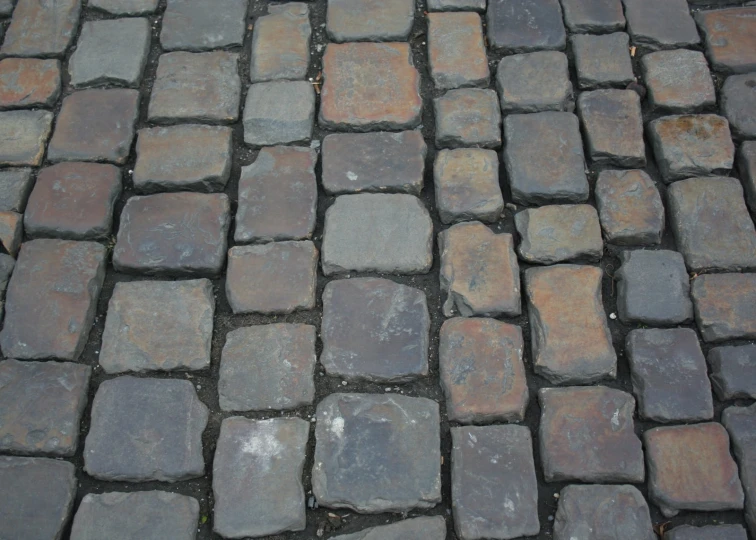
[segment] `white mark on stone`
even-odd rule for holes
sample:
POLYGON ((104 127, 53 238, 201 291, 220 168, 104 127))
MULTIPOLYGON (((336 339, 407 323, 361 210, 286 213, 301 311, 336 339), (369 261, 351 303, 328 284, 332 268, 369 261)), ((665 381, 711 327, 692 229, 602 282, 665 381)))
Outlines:
POLYGON ((349 180, 353 182, 357 180, 358 180, 359 176, 351 171, 347 171, 346 175, 349 180))
POLYGON ((337 417, 332 420, 330 428, 331 432, 335 435, 339 437, 343 437, 344 425, 344 419, 341 417, 337 417))
POLYGON ((508 498, 505 499, 504 505, 505 509, 509 511, 510 512, 514 512, 515 508, 514 504, 512 500, 508 498))
POLYGON ((619 415, 619 410, 616 410, 613 415, 611 420, 611 424, 616 428, 620 428, 619 415))

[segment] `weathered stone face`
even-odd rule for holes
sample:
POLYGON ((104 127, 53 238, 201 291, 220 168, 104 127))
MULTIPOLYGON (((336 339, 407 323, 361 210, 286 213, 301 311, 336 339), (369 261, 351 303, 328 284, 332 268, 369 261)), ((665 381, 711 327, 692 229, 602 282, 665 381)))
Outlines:
POLYGON ((711 369, 711 379, 712 385, 719 399, 723 400, 756 398, 756 345, 751 345, 714 347, 710 350, 707 358, 711 369))
POLYGON ((564 13, 564 19, 567 27, 571 32, 594 33, 604 33, 623 30, 625 26, 625 20, 621 0, 562 0, 561 2, 564 13))
POLYGON ((399 521, 390 525, 380 526, 362 530, 355 533, 333 537, 334 540, 401 540, 407 538, 423 538, 427 540, 446 540, 446 523, 444 517, 440 516, 434 516, 432 517, 420 517, 399 521))
POLYGON ((428 54, 431 70, 431 75, 437 89, 447 89, 472 86, 488 85, 490 75, 484 43, 480 15, 471 12, 455 13, 428 13, 428 54))
POLYGON ((307 73, 310 57, 310 48, 311 29, 309 19, 309 7, 304 2, 290 2, 283 4, 269 4, 268 9, 269 14, 258 18, 255 23, 252 45, 250 77, 252 82, 259 82, 282 79, 303 79, 307 73))
POLYGON ((732 76, 727 79, 722 89, 722 107, 724 115, 728 120, 734 136, 739 139, 756 138, 756 73, 732 76))
POLYGON ((0 212, 0 245, 13 257, 15 257, 21 244, 23 236, 23 216, 15 212, 0 212))
POLYGON ((154 12, 158 6, 159 0, 89 0, 88 6, 116 15, 137 15, 154 12))
POLYGON ((14 111, 0 112, 0 165, 21 166, 27 165, 36 166, 41 164, 44 153, 45 145, 50 134, 53 117, 53 113, 39 110, 35 111, 22 110, 14 111))
POLYGON ((70 44, 77 27, 81 6, 81 0, 18 0, 0 52, 3 55, 24 57, 35 56, 62 56, 70 44))
POLYGON ((499 182, 499 166, 496 152, 489 150, 470 148, 438 151, 434 166, 434 184, 436 196, 436 203, 442 223, 446 224, 461 220, 476 219, 487 222, 498 221, 504 207, 504 203, 499 182))
POLYGON ((595 187, 596 200, 604 236, 607 242, 622 245, 652 245, 660 243, 665 221, 665 211, 659 191, 650 177, 643 170, 606 170, 600 172, 595 187))
POLYGON ((550 111, 574 111, 573 89, 570 80, 567 56, 563 52, 549 51, 539 51, 530 53, 506 56, 499 62, 496 75, 496 86, 499 96, 501 109, 505 114, 510 112, 519 113, 550 111))
POLYGON ((39 106, 43 107, 50 106, 58 99, 61 90, 60 69, 60 62, 56 60, 13 58, 6 58, 0 61, 0 109, 4 109, 39 106))
POLYGON ((756 70, 756 7, 735 7, 733 8, 700 12, 696 14, 696 19, 704 35, 707 55, 715 70, 727 73, 746 73, 756 70))
POLYGON ((624 87, 634 80, 633 68, 629 50, 629 36, 622 32, 605 35, 575 35, 571 37, 571 44, 577 70, 580 87, 586 89, 612 87, 624 87))
POLYGON ((745 529, 740 525, 712 525, 697 527, 686 525, 681 525, 665 533, 665 540, 708 540, 714 538, 721 540, 747 540, 747 534, 745 529))
POLYGON ((247 0, 224 0, 223 2, 209 3, 203 0, 169 0, 163 17, 160 39, 163 50, 190 50, 195 51, 242 45, 246 26, 245 21, 248 5, 247 0))
POLYGON ((33 185, 30 168, 17 168, 11 169, 0 170, 0 211, 6 211, 23 212, 26 205, 28 196, 32 189, 33 185))
POLYGON ((706 59, 701 52, 684 49, 661 51, 645 55, 641 59, 641 65, 645 84, 648 90, 649 101, 654 109, 677 113, 693 112, 716 104, 716 93, 706 59))
POLYGON ((756 141, 746 141, 741 144, 738 156, 738 167, 745 192, 748 206, 751 210, 756 212, 756 141))
POLYGON ((486 89, 458 89, 449 91, 441 97, 434 99, 434 109, 436 124, 436 146, 440 148, 447 148, 471 146, 486 148, 499 148, 501 144, 501 114, 497 96, 495 91, 486 89))
POLYGON ((730 435, 739 467, 740 478, 746 495, 746 522, 751 533, 756 532, 756 467, 753 467, 756 463, 756 407, 752 405, 748 407, 729 407, 722 412, 722 421, 730 435))
POLYGON ((331 40, 336 42, 355 41, 407 41, 414 19, 414 0, 329 0, 327 10, 326 29, 331 40))
POLYGON ((315 112, 315 92, 312 84, 306 81, 274 81, 250 85, 244 109, 244 142, 251 145, 260 146, 283 144, 309 140, 312 134, 315 112))
POLYGON ((667 0, 660 2, 653 0, 623 0, 629 33, 632 37, 633 43, 655 50, 680 48, 699 43, 700 39, 686 0, 667 0))
POLYGON ((694 303, 696 321, 705 341, 711 342, 732 339, 756 339, 756 274, 710 274, 696 277, 693 281, 691 290, 694 303))
POLYGON ((488 40, 490 47, 509 54, 551 49, 558 50, 564 49, 566 44, 566 34, 562 18, 562 12, 558 0, 489 0, 487 12, 488 40))

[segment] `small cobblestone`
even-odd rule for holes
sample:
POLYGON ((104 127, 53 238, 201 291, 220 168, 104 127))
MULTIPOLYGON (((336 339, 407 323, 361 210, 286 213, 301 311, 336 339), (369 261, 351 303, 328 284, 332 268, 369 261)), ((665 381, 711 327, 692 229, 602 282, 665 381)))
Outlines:
POLYGON ((114 15, 140 15, 154 12, 158 8, 159 0, 88 0, 88 6, 101 10, 114 15))
POLYGON ((78 25, 78 21, 81 9, 81 0, 61 0, 40 2, 39 0, 17 0, 10 25, 7 29, 0 53, 4 56, 31 57, 38 56, 62 56, 70 44, 78 25))
POLYGON ((431 13, 427 15, 428 23, 428 54, 432 76, 436 89, 450 89, 462 87, 488 85, 490 76, 484 43, 480 16, 472 12, 451 12, 447 13, 431 13))
POLYGON ((23 238, 23 216, 15 212, 0 212, 0 246, 13 257, 16 257, 23 238))
MULTIPOLYGON (((738 155, 738 169, 740 173, 745 193, 747 204, 751 211, 756 213, 756 141, 745 141, 741 146, 738 155)), ((0 171, 0 179, 3 175, 0 171)))
POLYGON ((745 529, 740 525, 712 525, 697 527, 686 525, 681 525, 665 533, 664 540, 708 540, 712 539, 723 540, 747 540, 747 535, 745 529))
POLYGON ((168 0, 163 19, 160 40, 163 50, 167 51, 176 50, 198 51, 242 45, 245 31, 245 20, 248 7, 248 0, 226 0, 209 3, 205 0, 168 0))
POLYGON ((625 29, 625 20, 621 0, 561 0, 566 26, 572 32, 578 32, 602 34, 625 29))
POLYGON ((726 80, 722 89, 722 110, 724 115, 728 120, 733 134, 736 139, 749 139, 756 138, 756 72, 747 74, 731 76, 726 80))
POLYGON ((244 132, 244 142, 250 145, 261 146, 282 144, 311 140, 315 113, 315 93, 311 84, 305 81, 274 81, 254 84, 250 87, 247 95, 243 118, 244 132))
POLYGON ((473 11, 484 12, 486 8, 486 0, 428 0, 427 4, 429 11, 473 11))
POLYGON ((752 405, 748 407, 729 407, 722 412, 722 422, 726 427, 732 442, 736 459, 739 465, 740 480, 746 495, 746 506, 745 511, 746 523, 751 533, 756 532, 756 469, 754 465, 756 461, 756 406, 752 405))
POLYGON ((571 44, 577 70, 580 89, 589 89, 613 87, 625 87, 635 79, 629 49, 629 36, 621 32, 604 35, 574 35, 571 39, 571 44))
POLYGON ((496 75, 496 84, 502 113, 524 113, 548 111, 567 111, 571 113, 574 109, 573 88, 570 80, 567 56, 563 52, 549 51, 540 51, 531 53, 506 56, 498 64, 496 75))
POLYGON ((434 516, 432 517, 420 517, 404 520, 388 525, 369 528, 355 533, 333 537, 333 540, 402 540, 408 538, 422 538, 426 540, 446 540, 446 522, 443 516, 434 516))
POLYGON ((377 2, 370 0, 328 0, 326 26, 327 33, 331 40, 336 42, 355 41, 404 41, 408 38, 414 19, 414 0, 384 0, 377 2))
POLYGON ((695 23, 690 13, 688 3, 684 0, 667 0, 660 2, 653 0, 623 0, 628 29, 634 44, 654 50, 679 48, 698 44, 700 40, 695 23))
POLYGON ((756 37, 756 7, 733 7, 733 8, 710 11, 703 11, 696 14, 696 19, 705 39, 706 53, 714 69, 727 73, 746 73, 756 70, 756 37))
POLYGON ((16 168, 10 169, 0 170, 0 211, 6 211, 23 212, 26 206, 27 200, 34 184, 32 177, 32 170, 29 168, 16 168))
POLYGON ((595 194, 601 224, 606 242, 620 245, 651 245, 660 244, 665 224, 665 209, 658 189, 648 174, 641 170, 606 170, 600 172, 595 187, 595 194))
POLYGON ((692 282, 691 290, 694 303, 696 321, 704 340, 709 342, 722 341, 729 339, 756 339, 756 274, 717 274, 697 276, 692 282))
POLYGON ((49 107, 57 101, 61 91, 60 64, 59 60, 24 58, 6 58, 0 61, 0 109, 5 109, 31 107, 49 107))
POLYGON ((486 222, 493 222, 499 219, 504 208, 504 202, 499 182, 499 158, 495 151, 471 148, 467 149, 442 150, 437 153, 434 165, 434 185, 438 212, 442 223, 447 224, 457 221, 477 219, 486 222))
POLYGON ((694 112, 716 105, 715 89, 705 56, 701 52, 684 49, 679 50, 661 51, 645 55, 641 60, 643 79, 648 90, 648 98, 653 109, 676 113, 687 113, 694 112))
POLYGON ((53 116, 50 112, 38 110, 22 110, 16 111, 0 112, 0 165, 21 166, 27 165, 40 166, 44 154, 45 144, 50 134, 53 116))
POLYGON ((486 148, 499 148, 501 144, 501 116, 499 104, 496 92, 486 89, 458 89, 449 91, 441 97, 434 99, 434 110, 436 125, 435 143, 438 148, 450 148, 464 146, 474 146, 486 148))
POLYGON ((719 399, 724 400, 756 398, 756 345, 750 345, 714 347, 709 351, 708 360, 711 370, 711 383, 719 399))
POLYGON ((508 54, 528 52, 539 50, 563 50, 566 45, 566 33, 562 18, 562 11, 558 0, 489 0, 487 12, 487 23, 488 41, 491 48, 508 54))
POLYGON ((306 75, 310 59, 310 49, 311 29, 309 19, 309 7, 304 2, 291 2, 283 4, 269 4, 268 14, 258 18, 254 29, 251 54, 250 78, 253 83, 282 79, 303 79, 306 75))

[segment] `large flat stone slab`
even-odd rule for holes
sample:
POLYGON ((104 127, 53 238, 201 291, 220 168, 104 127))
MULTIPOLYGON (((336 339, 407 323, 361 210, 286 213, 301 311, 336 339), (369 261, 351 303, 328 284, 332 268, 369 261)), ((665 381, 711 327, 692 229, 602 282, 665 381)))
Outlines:
POLYGON ((384 0, 377 2, 370 0, 328 0, 326 24, 326 30, 331 40, 336 42, 357 41, 406 41, 408 37, 414 21, 415 5, 414 0, 384 0))
POLYGON ((10 26, 7 29, 0 53, 4 56, 35 57, 62 56, 70 44, 78 26, 78 21, 81 8, 81 0, 17 0, 10 26))
POLYGON ((694 303, 695 318, 704 340, 710 342, 732 339, 756 339, 756 274, 712 274, 698 276, 693 280, 691 291, 694 303))
POLYGON ((251 145, 264 146, 306 141, 311 138, 315 114, 315 92, 311 83, 306 81, 273 81, 253 84, 249 89, 244 109, 244 142, 251 145))
POLYGON ((600 172, 595 187, 595 196, 604 237, 607 242, 620 245, 652 245, 660 243, 665 224, 665 209, 658 189, 651 178, 643 170, 605 170, 600 172))
POLYGON ((253 31, 250 72, 251 82, 260 82, 283 79, 288 80, 303 79, 307 73, 310 57, 310 40, 312 31, 310 25, 308 4, 301 2, 290 2, 282 4, 268 4, 268 15, 257 18, 253 31))
POLYGON ((41 165, 46 143, 51 131, 53 116, 51 112, 39 110, 32 111, 26 110, 0 112, 0 165, 19 166, 36 166, 41 165))
POLYGON ((716 95, 713 82, 705 56, 701 52, 684 49, 666 51, 660 51, 645 55, 641 59, 643 79, 648 90, 649 102, 654 109, 675 113, 694 112, 716 104, 716 95))
POLYGON ((640 99, 637 93, 631 90, 604 89, 581 93, 577 101, 578 109, 586 139, 588 154, 594 163, 614 165, 625 168, 644 167, 646 162, 640 99))
POLYGON ((246 28, 246 19, 249 0, 227 0, 209 3, 204 0, 169 0, 163 16, 160 40, 163 50, 186 50, 197 51, 215 49, 242 45, 246 28))
POLYGON ((0 61, 0 109, 22 108, 29 107, 48 107, 53 105, 60 95, 61 87, 60 61, 52 59, 18 58, 6 58, 0 61))
POLYGON ((487 89, 480 89, 464 88, 451 90, 442 96, 434 99, 433 103, 436 125, 435 143, 438 148, 470 147, 497 148, 501 147, 501 114, 497 96, 495 91, 487 89))
POLYGON ((506 56, 499 61, 496 74, 496 86, 499 96, 502 113, 526 113, 548 111, 574 111, 573 89, 570 79, 567 56, 563 52, 551 51, 538 51, 529 53, 506 56))
POLYGON ((739 467, 739 473, 746 497, 746 522, 752 535, 756 532, 756 407, 752 405, 748 407, 729 407, 722 412, 722 422, 729 433, 739 467))
POLYGON ((434 516, 432 517, 420 517, 402 520, 389 525, 374 527, 350 534, 333 537, 333 540, 402 540, 408 538, 423 538, 427 540, 446 540, 446 522, 443 516, 434 516))
POLYGON ((756 399, 756 345, 750 344, 739 346, 723 346, 710 349, 707 359, 711 369, 711 380, 713 388, 720 400, 745 399, 756 399))
POLYGON ((508 54, 528 52, 539 50, 563 50, 566 45, 566 32, 563 24, 561 7, 558 0, 489 0, 487 12, 488 40, 490 47, 508 54))
POLYGON ((473 12, 451 12, 449 13, 431 13, 427 14, 428 26, 428 54, 432 78, 437 89, 447 89, 474 86, 487 85, 490 77, 480 15, 473 12))
POLYGON ((688 3, 684 0, 667 0, 660 2, 653 0, 623 0, 628 29, 634 44, 654 50, 663 49, 675 49, 698 44, 700 40, 695 23, 690 13, 688 3))
POLYGON ((710 11, 703 11, 696 14, 696 20, 704 35, 707 55, 714 69, 727 73, 746 73, 756 70, 756 24, 756 7, 739 7, 710 11))
POLYGON ((499 182, 499 158, 495 151, 474 148, 439 150, 434 165, 434 185, 436 197, 436 204, 441 221, 446 224, 461 220, 475 219, 486 222, 498 221, 505 206, 499 182))

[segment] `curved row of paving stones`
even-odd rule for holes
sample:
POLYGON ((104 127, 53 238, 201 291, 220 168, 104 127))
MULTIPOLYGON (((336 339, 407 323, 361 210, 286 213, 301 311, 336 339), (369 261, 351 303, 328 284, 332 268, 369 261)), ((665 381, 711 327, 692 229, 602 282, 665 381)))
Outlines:
MULTIPOLYGON (((756 346, 741 341, 709 349, 709 343, 756 338, 756 273, 756 236, 752 215, 756 201, 756 56, 756 6, 692 13, 685 0, 429 0, 426 35, 435 133, 423 141, 421 80, 408 39, 422 8, 411 0, 328 0, 322 82, 304 80, 312 63, 310 5, 274 4, 247 29, 248 1, 168 0, 160 22, 160 55, 149 95, 141 91, 152 35, 150 15, 164 8, 157 0, 91 0, 84 6, 116 17, 83 21, 80 0, 0 2, 0 13, 11 16, 0 51, 0 234, 6 312, 0 343, 0 453, 0 498, 0 537, 60 538, 73 514, 70 538, 195 538, 200 517, 197 499, 164 491, 87 494, 74 510, 75 468, 65 459, 76 454, 92 369, 78 361, 87 342, 109 260, 115 271, 159 279, 117 283, 109 302, 97 367, 112 376, 97 387, 83 449, 84 473, 103 482, 179 482, 206 474, 202 437, 211 413, 189 380, 127 375, 209 368, 216 306, 212 281, 225 270, 225 295, 234 314, 284 314, 316 308, 318 267, 330 280, 322 293, 322 325, 281 323, 239 328, 225 334, 217 386, 221 411, 288 411, 314 403, 317 360, 328 375, 352 382, 404 383, 428 376, 431 315, 425 292, 381 277, 352 277, 352 273, 415 274, 431 271, 436 240, 445 320, 438 335, 439 379, 447 403, 398 394, 334 393, 318 401, 315 418, 311 503, 369 514, 429 509, 442 502, 441 421, 451 420, 451 517, 419 517, 338 537, 348 539, 432 538, 511 538, 540 535, 538 475, 548 482, 582 482, 563 488, 554 520, 554 538, 654 538, 648 504, 635 485, 648 481, 648 496, 666 517, 685 511, 743 510, 752 532, 756 525, 756 454, 756 346), (632 329, 624 345, 635 395, 601 384, 617 377, 619 360, 601 296, 605 246, 659 246, 668 219, 678 250, 620 250, 616 315, 632 329), (231 179, 233 128, 239 122, 247 145, 264 148, 241 170, 236 200, 223 193, 231 179), (430 144, 435 154, 432 173, 436 213, 446 228, 434 236, 434 218, 420 198, 430 144), (540 419, 536 432, 522 424, 533 393, 527 386, 531 371, 556 387, 537 390, 540 419), (515 234, 495 232, 489 225, 506 217, 501 176, 512 192, 515 234), (319 182, 336 201, 326 210, 322 243, 315 237, 319 182), (250 81, 241 81, 239 48, 251 32, 250 81), (110 258, 114 210, 125 189, 139 193, 125 200, 110 258), (651 143, 662 191, 648 173, 644 134, 651 143), (307 147, 314 130, 316 114, 320 129, 370 133, 332 134, 307 147), (531 342, 528 359, 521 327, 510 321, 526 312, 531 342), (644 105, 632 66, 636 51, 648 95, 644 105), (712 389, 719 402, 740 399, 716 420, 712 389), (726 78, 718 101, 709 67, 726 78), (128 179, 121 175, 135 145, 136 161, 128 179), (662 424, 638 434, 635 416, 642 420, 662 424), (574 89, 565 48, 569 44, 577 76, 574 89), (739 145, 738 178, 727 177, 735 161, 735 140, 739 145), (488 54, 503 55, 492 78, 488 54), (134 133, 141 106, 147 126, 134 133), (693 320, 709 352, 707 362, 693 320)), ((304 530, 307 521, 303 475, 312 422, 297 417, 224 417, 212 464, 213 532, 228 539, 304 530)), ((665 538, 746 538, 741 524, 710 528, 675 527, 665 538)))

